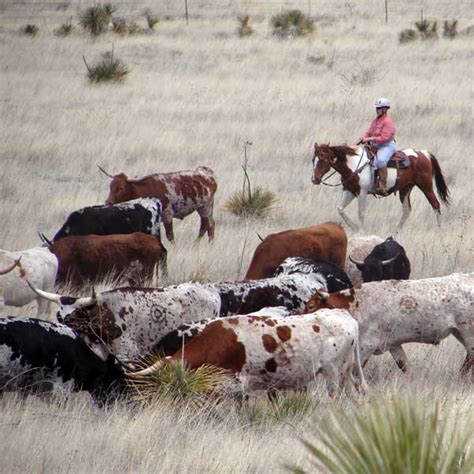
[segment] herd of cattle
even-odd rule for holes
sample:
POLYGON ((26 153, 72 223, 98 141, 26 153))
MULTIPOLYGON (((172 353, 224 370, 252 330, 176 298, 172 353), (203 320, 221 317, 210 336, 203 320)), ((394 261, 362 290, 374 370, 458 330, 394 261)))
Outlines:
POLYGON ((408 361, 402 345, 411 342, 435 344, 452 333, 468 352, 461 371, 474 377, 474 273, 410 281, 410 262, 403 248, 391 238, 359 237, 349 239, 340 224, 328 223, 268 235, 256 248, 244 281, 205 283, 190 282, 162 288, 144 286, 158 268, 166 272, 166 251, 160 239, 160 223, 164 223, 167 239, 174 240, 172 221, 197 211, 202 218, 198 238, 207 233, 210 240, 214 237, 213 202, 217 185, 213 171, 202 166, 190 171, 152 175, 131 180, 122 173, 112 177, 106 205, 87 207, 72 213, 50 242, 45 236, 43 246, 18 252, 0 251, 0 287, 3 291, 1 305, 22 306, 36 299, 38 304, 38 318, 0 318, 0 390, 43 389, 52 385, 66 391, 85 389, 99 399, 126 390, 128 380, 144 377, 175 360, 183 360, 191 370, 208 363, 230 371, 239 390, 304 388, 321 373, 331 394, 352 382, 358 391, 366 387, 362 368, 370 357, 389 351, 402 371, 407 370, 408 361), (54 293, 55 284, 68 282, 79 289, 110 274, 128 279, 131 285, 77 298, 54 293), (149 354, 161 354, 157 362, 143 369, 141 361, 149 354), (51 302, 58 308, 53 322, 47 321, 51 302))

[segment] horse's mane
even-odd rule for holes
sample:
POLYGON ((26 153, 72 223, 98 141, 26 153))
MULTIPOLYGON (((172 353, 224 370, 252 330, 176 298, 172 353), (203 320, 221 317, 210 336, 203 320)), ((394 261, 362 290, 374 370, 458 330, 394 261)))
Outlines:
POLYGON ((329 147, 334 153, 338 159, 342 160, 346 160, 346 155, 348 155, 352 156, 357 154, 357 150, 353 147, 352 147, 345 145, 341 145, 339 146, 331 146, 329 147))

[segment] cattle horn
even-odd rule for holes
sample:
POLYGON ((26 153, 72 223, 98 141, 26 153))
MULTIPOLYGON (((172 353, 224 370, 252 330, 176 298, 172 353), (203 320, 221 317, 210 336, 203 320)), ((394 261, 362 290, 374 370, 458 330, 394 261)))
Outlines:
POLYGON ((386 260, 381 261, 382 266, 388 265, 389 264, 393 262, 398 256, 398 255, 394 256, 393 258, 386 260))
POLYGON ((111 178, 114 178, 114 176, 105 171, 100 165, 96 164, 96 165, 100 171, 106 175, 107 176, 111 178))
POLYGON ((256 233, 257 235, 261 242, 262 240, 262 243, 264 239, 262 237, 257 231, 256 233))
POLYGON ((349 260, 357 266, 360 266, 362 267, 366 264, 362 261, 358 261, 354 259, 350 254, 349 256, 349 260))
POLYGON ((19 266, 20 261, 22 257, 20 256, 10 267, 5 270, 1 271, 0 270, 0 275, 3 275, 8 273, 14 269, 18 264, 19 266))
POLYGON ((162 366, 163 362, 162 360, 158 360, 152 365, 146 368, 139 371, 129 371, 127 367, 124 364, 124 366, 126 370, 126 374, 131 378, 141 377, 153 374, 155 372, 162 366))
POLYGON ((51 246, 54 244, 44 235, 46 234, 42 233, 38 232, 38 234, 43 243, 49 246, 51 246))
POLYGON ((30 283, 28 279, 25 278, 25 280, 28 285, 33 292, 40 297, 48 300, 53 302, 60 305, 60 301, 61 295, 47 292, 44 291, 36 288, 30 283))
POLYGON ((330 294, 326 292, 320 290, 316 290, 315 293, 324 301, 325 301, 329 298, 330 294))

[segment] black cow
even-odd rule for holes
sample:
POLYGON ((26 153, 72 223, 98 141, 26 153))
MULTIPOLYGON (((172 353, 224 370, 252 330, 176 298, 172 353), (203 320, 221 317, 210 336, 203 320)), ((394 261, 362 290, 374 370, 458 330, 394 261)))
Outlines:
POLYGON ((123 370, 109 353, 104 360, 95 353, 79 335, 66 325, 47 322, 40 319, 7 317, 0 319, 0 393, 4 391, 21 390, 37 392, 48 391, 52 388, 59 389, 64 395, 76 390, 86 390, 99 401, 104 401, 106 396, 120 390, 125 386, 123 370))
POLYGON ((279 265, 275 271, 275 276, 290 275, 299 273, 308 274, 319 274, 322 281, 323 281, 328 293, 340 291, 345 289, 352 288, 353 284, 345 271, 338 266, 330 262, 301 257, 291 257, 286 259, 279 265))
POLYGON ((361 272, 362 276, 364 282, 379 281, 393 279, 401 280, 402 279, 409 279, 411 268, 410 262, 403 247, 390 236, 382 243, 374 247, 371 253, 367 256, 363 262, 357 261, 349 257, 361 272))
POLYGON ((137 199, 119 204, 101 205, 86 207, 73 212, 68 217, 64 224, 54 237, 53 242, 68 236, 77 235, 99 235, 128 234, 136 232, 141 232, 150 234, 160 239, 161 204, 159 200, 155 198, 150 197, 137 199))

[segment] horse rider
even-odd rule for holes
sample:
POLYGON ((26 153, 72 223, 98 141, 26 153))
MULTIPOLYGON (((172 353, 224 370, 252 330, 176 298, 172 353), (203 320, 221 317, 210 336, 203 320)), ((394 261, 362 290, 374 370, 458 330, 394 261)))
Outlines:
POLYGON ((392 120, 388 115, 391 104, 389 100, 385 98, 380 98, 375 101, 376 115, 369 128, 360 139, 358 143, 365 143, 370 142, 376 147, 377 151, 375 165, 378 170, 378 182, 375 191, 385 195, 387 191, 387 163, 396 151, 396 146, 394 137, 395 131, 395 126, 392 120))

